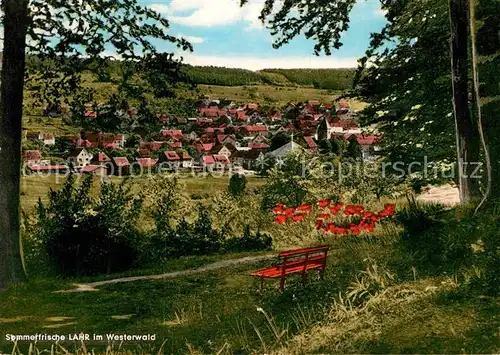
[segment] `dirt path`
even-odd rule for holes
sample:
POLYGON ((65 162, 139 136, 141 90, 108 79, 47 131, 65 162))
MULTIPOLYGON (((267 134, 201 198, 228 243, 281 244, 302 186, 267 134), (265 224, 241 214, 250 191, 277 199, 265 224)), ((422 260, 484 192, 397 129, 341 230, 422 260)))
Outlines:
POLYGON ((417 197, 418 200, 426 202, 436 202, 451 206, 455 205, 460 203, 460 200, 458 188, 454 187, 450 185, 444 185, 432 187, 421 195, 417 197))
POLYGON ((269 255, 251 256, 238 259, 222 260, 202 267, 155 275, 151 275, 127 277, 82 284, 73 284, 76 289, 56 291, 56 293, 87 292, 98 291, 97 287, 105 285, 138 281, 145 280, 154 280, 172 278, 194 274, 218 269, 238 264, 251 263, 276 258, 275 254, 269 255))

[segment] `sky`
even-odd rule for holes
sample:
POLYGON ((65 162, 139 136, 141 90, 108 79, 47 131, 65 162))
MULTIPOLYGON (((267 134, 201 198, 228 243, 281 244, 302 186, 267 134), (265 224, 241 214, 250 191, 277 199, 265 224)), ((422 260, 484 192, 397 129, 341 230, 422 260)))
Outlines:
MULTIPOLYGON (((183 37, 193 44, 194 49, 192 53, 179 51, 178 55, 183 57, 185 62, 194 65, 208 65, 257 70, 268 68, 337 68, 356 67, 357 59, 362 56, 368 47, 370 33, 380 30, 386 22, 378 0, 359 0, 352 11, 350 28, 342 37, 343 47, 333 52, 331 56, 322 55, 318 57, 313 55, 314 41, 308 40, 302 35, 278 50, 272 48, 273 37, 258 19, 264 0, 252 0, 244 7, 240 9, 238 0, 142 0, 141 3, 159 12, 169 20, 171 27, 168 34, 183 37)), ((158 43, 159 49, 167 44, 158 43)))

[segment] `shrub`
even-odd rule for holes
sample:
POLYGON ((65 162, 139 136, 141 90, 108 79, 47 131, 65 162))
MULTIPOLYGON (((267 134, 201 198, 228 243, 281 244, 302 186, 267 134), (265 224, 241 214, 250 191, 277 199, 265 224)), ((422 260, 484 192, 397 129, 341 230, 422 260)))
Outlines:
POLYGON ((75 186, 75 177, 71 174, 60 191, 50 191, 48 205, 38 202, 38 218, 33 228, 34 238, 39 240, 46 251, 49 259, 56 267, 59 273, 66 276, 92 274, 117 271, 125 269, 133 264, 137 259, 138 231, 134 227, 141 210, 142 200, 133 196, 130 192, 130 188, 123 183, 119 185, 103 182, 98 198, 91 198, 92 176, 86 176, 79 187, 75 186))
POLYGON ((225 246, 226 250, 239 252, 244 251, 253 251, 272 250, 272 238, 266 234, 262 234, 258 230, 256 234, 252 234, 249 225, 246 225, 245 230, 243 236, 234 238, 228 239, 225 246))
POLYGON ((229 181, 229 183, 228 190, 232 197, 238 197, 242 196, 245 192, 247 181, 246 177, 243 175, 239 174, 235 174, 233 175, 232 175, 229 181))
POLYGON ((194 255, 201 255, 210 254, 219 251, 221 248, 223 240, 222 234, 212 227, 212 222, 205 206, 200 205, 198 217, 194 224, 189 223, 183 217, 176 227, 170 227, 163 230, 159 230, 151 237, 150 258, 157 259, 194 255))

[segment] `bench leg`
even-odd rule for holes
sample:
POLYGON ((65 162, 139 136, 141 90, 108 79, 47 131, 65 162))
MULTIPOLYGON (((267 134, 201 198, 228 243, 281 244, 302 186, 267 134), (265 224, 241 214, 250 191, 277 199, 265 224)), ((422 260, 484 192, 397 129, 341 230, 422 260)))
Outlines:
POLYGON ((307 272, 303 272, 305 273, 302 273, 302 286, 305 287, 307 280, 307 272))
POLYGON ((321 268, 319 273, 320 275, 320 279, 323 280, 324 280, 325 268, 324 266, 323 268, 321 268))
POLYGON ((280 280, 280 291, 283 292, 284 292, 285 280, 285 279, 283 276, 280 280))
POLYGON ((264 278, 262 277, 261 276, 260 289, 260 293, 264 292, 263 291, 264 278))

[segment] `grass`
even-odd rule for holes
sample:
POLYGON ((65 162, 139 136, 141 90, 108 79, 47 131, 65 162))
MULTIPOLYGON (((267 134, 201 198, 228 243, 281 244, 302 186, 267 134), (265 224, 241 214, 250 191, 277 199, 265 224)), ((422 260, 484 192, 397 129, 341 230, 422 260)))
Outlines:
MULTIPOLYGON (((257 281, 248 275, 249 271, 269 264, 268 262, 252 265, 243 265, 174 279, 137 282, 104 286, 96 293, 61 294, 52 292, 69 287, 69 281, 55 280, 33 280, 21 286, 15 287, 0 295, 0 307, 3 319, 0 323, 0 334, 31 334, 36 329, 48 334, 68 334, 73 333, 106 334, 112 332, 123 334, 157 334, 158 341, 153 344, 142 344, 158 349, 164 342, 164 352, 172 354, 186 353, 189 346, 207 353, 215 353, 227 343, 231 345, 231 351, 252 349, 262 341, 272 343, 275 334, 267 328, 267 319, 256 309, 260 307, 271 314, 280 314, 279 324, 288 321, 293 322, 291 310, 307 300, 306 294, 301 293, 297 278, 291 281, 286 292, 282 295, 276 293, 277 284, 268 285, 265 294, 261 297, 257 292, 257 281), (259 329, 259 335, 253 328, 259 329), (296 305, 290 309, 290 304, 296 305)), ((308 286, 313 294, 321 294, 321 283, 313 282, 308 286)), ((0 350, 8 352, 11 347, 3 335, 0 341, 0 350)), ((334 269, 327 277, 334 278, 334 269)), ((99 348, 99 344, 88 345, 99 348)))
MULTIPOLYGON (((338 239, 332 238, 328 241, 334 251, 330 256, 324 281, 318 281, 312 274, 305 290, 300 286, 299 277, 289 277, 285 293, 279 294, 277 281, 267 281, 263 295, 257 292, 259 282, 248 275, 250 271, 270 265, 269 261, 235 266, 171 279, 135 282, 102 286, 98 292, 80 293, 53 293, 58 290, 71 288, 72 282, 89 282, 88 278, 73 280, 51 279, 34 279, 0 294, 0 351, 11 351, 13 345, 5 340, 5 334, 32 334, 36 332, 51 334, 87 333, 92 334, 156 334, 156 342, 124 343, 116 354, 126 350, 136 353, 156 353, 183 354, 187 353, 226 354, 275 353, 280 354, 335 353, 495 353, 500 349, 500 299, 471 296, 461 291, 452 277, 429 277, 392 283, 358 306, 340 300, 338 295, 352 289, 356 274, 363 269, 367 257, 382 263, 390 253, 390 239, 378 244, 376 240, 359 237, 338 239)), ((140 274, 174 271, 205 265, 216 260, 237 258, 249 255, 245 253, 220 256, 182 258, 141 271, 140 274)), ((104 351, 105 343, 87 342, 86 348, 104 351)), ((64 343, 63 346, 73 353, 81 344, 64 343)), ((107 275, 107 277, 127 276, 131 274, 107 275)), ((25 352, 28 344, 18 344, 25 352)), ((47 348, 49 344, 39 344, 38 348, 47 348)))
MULTIPOLYGON (((66 180, 63 176, 54 175, 40 176, 33 175, 23 177, 21 183, 21 208, 25 211, 29 213, 33 211, 39 198, 45 203, 48 199, 47 194, 51 188, 55 190, 61 188, 66 180)), ((201 196, 202 198, 210 195, 215 192, 222 191, 227 188, 229 181, 229 176, 224 176, 218 177, 214 176, 198 177, 182 177, 180 180, 185 187, 185 192, 188 196, 195 195, 201 196)), ((260 187, 265 183, 265 179, 257 177, 247 177, 247 188, 252 189, 260 187)), ((145 186, 146 182, 145 178, 139 177, 131 179, 133 191, 140 192, 145 186)), ((109 178, 116 183, 123 181, 123 177, 113 177, 109 178)), ((96 176, 95 183, 99 180, 96 176)), ((97 183, 93 186, 98 187, 97 183)))
MULTIPOLYGON (((239 102, 254 102, 267 105, 280 107, 285 105, 290 102, 303 102, 308 100, 315 99, 325 103, 331 102, 339 96, 340 92, 304 87, 284 87, 268 85, 238 86, 232 86, 198 85, 201 94, 209 96, 211 98, 222 98, 239 102)), ((352 100, 350 102, 353 109, 358 110, 364 108, 367 104, 352 100)), ((193 96, 199 95, 193 92, 193 96)))

